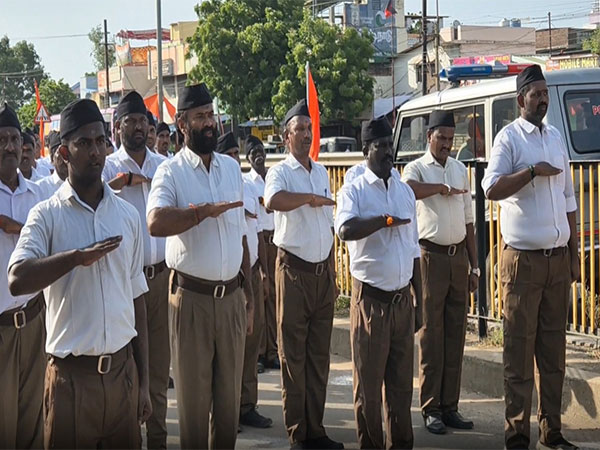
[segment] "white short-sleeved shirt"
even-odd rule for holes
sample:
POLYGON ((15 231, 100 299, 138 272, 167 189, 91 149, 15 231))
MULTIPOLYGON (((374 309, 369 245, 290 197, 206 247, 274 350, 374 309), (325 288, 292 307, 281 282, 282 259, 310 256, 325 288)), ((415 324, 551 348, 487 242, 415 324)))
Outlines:
MULTIPOLYGON (((35 183, 40 180, 49 175, 51 174, 48 170, 47 174, 43 169, 39 171, 34 167, 32 167, 32 173, 30 178, 28 181, 35 183)), ((17 172, 21 175, 23 174, 22 173, 19 168, 17 172)))
POLYGON ((52 175, 45 177, 40 180, 36 182, 40 190, 41 195, 41 199, 45 200, 51 197, 57 191, 64 181, 59 177, 57 172, 55 170, 52 175))
MULTIPOLYGON (((14 192, 0 181, 0 214, 11 218, 14 220, 23 224, 26 222, 29 211, 42 199, 39 187, 27 179, 26 180, 20 172, 18 174, 19 185, 14 192)), ((0 263, 3 270, 0 271, 0 314, 8 310, 25 306, 29 300, 35 296, 30 294, 15 297, 11 295, 8 286, 8 279, 7 272, 9 259, 19 239, 19 235, 8 234, 0 229, 0 263)))
POLYGON ((569 167, 568 152, 559 131, 551 125, 544 124, 541 132, 538 127, 522 118, 518 118, 499 132, 495 139, 490 159, 481 185, 486 195, 501 175, 509 175, 541 162, 546 162, 563 171, 558 175, 549 177, 537 177, 513 195, 499 202, 501 207, 500 219, 501 231, 504 242, 512 247, 523 250, 538 250, 566 246, 570 237, 570 230, 566 214, 575 211, 577 207, 569 167))
MULTIPOLYGON (((333 225, 333 207, 328 206, 314 208, 308 205, 304 205, 299 208, 288 212, 275 211, 275 222, 274 243, 279 247, 310 263, 316 263, 324 261, 329 256, 333 243, 333 235, 331 229, 333 225)), ((311 171, 306 170, 291 153, 282 161, 271 168, 267 171, 264 201, 267 205, 272 197, 280 191, 286 191, 292 193, 309 193, 331 197, 330 185, 328 175, 324 166, 311 160, 311 171)))
MULTIPOLYGON (((213 152, 210 165, 210 171, 207 170, 199 156, 185 146, 179 153, 159 166, 153 179, 147 207, 148 214, 155 208, 173 207, 186 208, 191 204, 243 201, 243 189, 241 169, 233 158, 213 152)), ((229 210, 216 218, 207 218, 199 224, 180 234, 167 237, 166 242, 166 264, 171 268, 194 277, 214 281, 226 281, 236 277, 241 267, 243 250, 242 238, 246 231, 246 226, 243 206, 229 210)))
POLYGON ((48 176, 52 174, 54 170, 54 166, 53 165, 49 159, 49 155, 48 157, 40 158, 39 157, 36 161, 36 169, 39 173, 40 175, 44 177, 48 176))
MULTIPOLYGON (((154 265, 165 260, 165 248, 166 238, 152 237, 147 229, 146 214, 146 207, 151 187, 150 183, 143 183, 135 186, 124 186, 121 190, 116 192, 118 196, 132 204, 138 212, 142 221, 144 245, 144 266, 154 265)), ((105 182, 109 182, 116 177, 118 173, 125 172, 130 172, 144 176, 152 179, 154 176, 159 165, 167 159, 161 155, 153 152, 146 149, 146 155, 141 168, 138 165, 129 155, 122 145, 119 150, 107 157, 103 173, 103 178, 105 182)))
POLYGON ((421 257, 416 214, 415 196, 411 188, 401 181, 400 174, 394 168, 386 189, 383 180, 366 167, 365 172, 350 183, 345 184, 338 193, 335 229, 338 235, 343 224, 356 217, 367 218, 388 214, 399 218, 412 220, 409 224, 381 229, 367 237, 359 240, 347 242, 350 255, 350 270, 353 277, 365 283, 388 292, 397 290, 407 286, 412 278, 414 259, 421 257))
MULTIPOLYGON (((251 267, 258 261, 258 233, 262 231, 258 219, 245 216, 247 231, 247 241, 249 252, 250 263, 251 267)), ((244 190, 244 209, 250 213, 258 216, 260 205, 258 199, 258 194, 255 189, 254 184, 246 179, 243 180, 244 190)))
POLYGON ((148 288, 142 269, 143 249, 141 222, 139 215, 133 206, 121 199, 105 184, 103 198, 95 211, 80 199, 68 181, 51 198, 38 204, 31 212, 23 229, 16 248, 11 257, 9 267, 20 261, 33 258, 42 258, 73 249, 83 248, 110 237, 119 235, 123 238, 119 247, 88 267, 78 266, 43 290, 46 302, 47 353, 62 358, 68 355, 97 355, 114 353, 131 341, 137 334, 135 327, 134 299, 147 292, 148 288))
POLYGON ((445 166, 436 161, 431 152, 427 151, 423 156, 411 162, 405 168, 402 176, 403 182, 414 181, 435 184, 446 184, 454 188, 468 190, 465 194, 460 195, 444 196, 438 194, 417 201, 417 216, 420 239, 425 239, 440 245, 446 246, 462 242, 466 236, 466 225, 473 222, 473 214, 471 192, 467 170, 464 164, 452 158, 447 159, 445 166))
MULTIPOLYGON (((259 205, 259 212, 258 216, 259 227, 264 231, 273 231, 275 227, 274 217, 274 213, 272 212, 269 213, 264 205, 259 205)), ((258 194, 258 195, 264 199, 265 183, 261 175, 257 173, 253 168, 251 171, 243 175, 245 180, 249 180, 254 184, 255 190, 258 194)))
POLYGON ((359 176, 363 174, 365 171, 367 166, 366 165, 366 161, 363 161, 351 167, 347 170, 344 176, 344 184, 350 183, 359 176))

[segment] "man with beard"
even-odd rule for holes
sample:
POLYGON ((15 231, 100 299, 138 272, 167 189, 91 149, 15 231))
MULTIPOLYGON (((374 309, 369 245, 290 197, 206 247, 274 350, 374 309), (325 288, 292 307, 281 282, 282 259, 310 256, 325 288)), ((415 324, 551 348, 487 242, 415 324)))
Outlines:
POLYGON ((501 231, 504 248, 500 265, 503 299, 505 418, 505 448, 528 448, 530 441, 530 413, 534 380, 534 357, 538 405, 539 440, 536 448, 573 449, 578 448, 563 438, 561 431, 561 405, 565 366, 566 327, 571 284, 580 277, 580 264, 578 254, 575 195, 569 169, 568 152, 562 137, 557 129, 543 122, 549 103, 548 88, 540 67, 533 64, 517 75, 517 99, 521 113, 520 117, 504 128, 496 137, 482 185, 487 198, 499 202, 501 207, 501 231))
POLYGON ((264 206, 264 199, 265 179, 267 172, 265 165, 266 155, 262 141, 251 134, 245 141, 246 157, 251 166, 250 172, 243 175, 245 180, 253 183, 255 189, 259 196, 258 225, 262 230, 262 237, 266 249, 267 267, 263 274, 264 284, 268 287, 265 291, 264 299, 265 319, 265 331, 261 340, 259 367, 259 374, 262 363, 263 368, 280 369, 280 364, 277 354, 277 324, 275 290, 275 261, 277 254, 277 248, 273 242, 274 226, 274 214, 264 206))
POLYGON ((340 238, 348 243, 353 281, 351 308, 351 338, 354 386, 354 403, 359 447, 365 449, 384 448, 381 411, 383 386, 386 436, 385 448, 413 448, 413 437, 411 411, 413 384, 413 369, 414 332, 419 329, 421 321, 421 280, 419 262, 420 255, 416 220, 415 197, 409 186, 402 182, 398 171, 393 168, 393 149, 392 130, 386 118, 382 117, 363 123, 361 135, 366 163, 365 171, 351 182, 345 184, 339 193, 335 228, 340 238), (411 284, 415 292, 416 308, 411 293, 411 284))
POLYGON ((40 189, 42 199, 48 199, 56 192, 66 179, 68 175, 68 169, 66 163, 59 153, 60 143, 60 133, 53 131, 48 134, 48 145, 50 156, 54 169, 53 174, 36 182, 40 189))
POLYGON ((156 122, 152 112, 148 111, 146 113, 148 121, 148 131, 147 135, 146 146, 153 152, 155 147, 157 136, 156 122))
POLYGON ((166 237, 166 264, 173 269, 169 301, 171 352, 174 371, 182 448, 210 448, 230 448, 234 448, 238 430, 245 335, 252 334, 254 304, 243 205, 243 188, 241 170, 232 158, 214 152, 217 141, 217 131, 210 93, 204 83, 183 88, 178 101, 178 125, 185 135, 185 145, 177 155, 161 164, 155 174, 147 208, 148 229, 153 236, 166 237))
POLYGON ((270 169, 266 175, 265 200, 267 208, 275 211, 275 244, 279 247, 275 273, 278 319, 278 337, 281 368, 284 421, 292 448, 341 449, 343 444, 330 439, 326 434, 323 422, 330 357, 329 353, 336 291, 333 252, 333 207, 335 203, 331 198, 329 179, 325 167, 311 160, 309 154, 312 138, 312 126, 306 101, 302 100, 288 111, 284 119, 284 141, 290 153, 285 159, 270 169))
POLYGON ((144 250, 144 272, 149 291, 145 295, 147 315, 149 358, 149 388, 153 411, 146 424, 147 436, 147 448, 152 449, 166 448, 167 434, 166 419, 170 361, 168 319, 168 285, 169 275, 165 262, 165 239, 153 237, 149 234, 146 222, 146 207, 150 190, 150 183, 158 167, 166 158, 149 150, 146 145, 149 120, 143 99, 136 91, 132 91, 122 98, 117 107, 116 127, 121 136, 122 147, 106 159, 103 177, 116 192, 118 196, 133 205, 138 212, 142 222, 144 250))
POLYGON ((406 166, 402 178, 414 191, 417 199, 417 216, 421 253, 420 264, 423 277, 423 327, 419 333, 420 349, 420 398, 422 412, 427 430, 435 434, 446 434, 446 426, 461 429, 473 429, 473 422, 462 417, 458 410, 462 362, 466 331, 467 309, 469 294, 477 289, 480 273, 475 242, 471 193, 467 169, 462 163, 449 156, 453 144, 455 127, 454 115, 451 111, 435 110, 430 114, 428 126, 428 150, 425 155, 406 166))
POLYGON ((9 263, 9 284, 12 293, 20 295, 46 290, 47 362, 44 399, 44 448, 139 448, 141 444, 140 425, 152 413, 148 390, 148 356, 144 293, 148 289, 142 271, 143 249, 141 221, 134 207, 117 197, 101 178, 104 163, 105 139, 102 114, 95 103, 87 98, 69 103, 61 113, 61 142, 60 153, 68 167, 68 179, 51 198, 36 205, 31 211, 9 263))
POLYGON ((164 122, 160 122, 157 127, 156 132, 157 137, 156 140, 156 148, 155 146, 156 153, 168 158, 172 156, 168 152, 170 144, 170 129, 168 125, 164 122))
POLYGON ((34 167, 34 153, 35 141, 32 135, 26 132, 22 133, 22 150, 21 159, 19 165, 19 171, 28 181, 36 182, 42 179, 44 177, 39 173, 38 173, 34 167))
POLYGON ((45 338, 44 318, 41 312, 44 307, 44 298, 39 290, 30 294, 13 296, 8 289, 7 269, 10 256, 14 249, 29 211, 41 200, 38 187, 26 179, 18 171, 22 148, 21 128, 16 114, 6 103, 0 109, 0 263, 3 270, 0 273, 0 384, 2 388, 2 400, 0 426, 0 448, 41 448, 43 443, 43 376, 45 368, 45 355, 42 343, 45 338))

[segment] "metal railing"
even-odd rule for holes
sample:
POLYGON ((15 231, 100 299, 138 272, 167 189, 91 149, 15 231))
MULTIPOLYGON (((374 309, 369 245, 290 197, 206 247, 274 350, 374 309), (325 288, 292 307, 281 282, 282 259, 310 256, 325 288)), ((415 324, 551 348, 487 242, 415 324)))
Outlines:
MULTIPOLYGON (((570 173, 573 179, 578 207, 577 214, 579 249, 581 265, 581 280, 572 284, 571 301, 568 323, 568 332, 600 338, 600 240, 598 235, 600 227, 598 223, 600 207, 600 161, 571 161, 570 166, 570 173)), ((498 203, 486 200, 481 187, 481 181, 485 172, 486 162, 472 161, 466 163, 474 199, 475 224, 479 263, 481 274, 478 292, 470 297, 469 316, 479 319, 479 333, 482 337, 486 335, 488 321, 500 321, 502 317, 502 285, 499 281, 499 263, 502 257, 502 245, 499 245, 500 237, 500 207, 498 203)), ((349 255, 346 244, 336 236, 334 246, 336 258, 337 283, 342 295, 350 296, 352 284, 349 255)), ((334 197, 342 186, 345 173, 351 165, 328 165, 327 168, 334 197)), ((402 172, 403 164, 396 167, 402 172)))

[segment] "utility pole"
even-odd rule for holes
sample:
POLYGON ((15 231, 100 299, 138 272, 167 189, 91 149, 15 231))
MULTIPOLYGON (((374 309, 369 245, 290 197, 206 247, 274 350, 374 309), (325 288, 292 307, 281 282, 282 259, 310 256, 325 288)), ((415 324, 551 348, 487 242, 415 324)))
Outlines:
POLYGON ((440 71, 440 59, 439 55, 440 39, 440 27, 439 4, 439 0, 436 0, 436 28, 435 45, 436 59, 435 63, 436 71, 436 91, 440 91, 440 79, 439 75, 440 71))
POLYGON ((162 54, 162 41, 161 8, 161 0, 156 0, 157 28, 157 38, 157 89, 158 111, 158 116, 159 122, 163 122, 163 104, 164 100, 163 85, 163 73, 162 69, 163 65, 162 54))
POLYGON ((426 95, 428 90, 427 87, 427 23, 427 0, 422 0, 422 64, 422 96, 426 95))
POLYGON ((395 39, 395 13, 393 13, 391 19, 390 25, 392 33, 391 54, 391 60, 392 82, 392 98, 393 112, 392 116, 393 120, 393 124, 395 125, 396 117, 396 109, 395 96, 396 98, 395 89, 395 55, 396 51, 394 47, 395 39))
POLYGON ((108 40, 107 21, 108 20, 104 19, 104 32, 105 60, 105 67, 106 89, 106 108, 110 108, 110 91, 109 68, 109 59, 108 40))
POLYGON ((548 12, 548 26, 549 46, 549 54, 551 57, 552 53, 552 33, 551 16, 551 12, 548 12))

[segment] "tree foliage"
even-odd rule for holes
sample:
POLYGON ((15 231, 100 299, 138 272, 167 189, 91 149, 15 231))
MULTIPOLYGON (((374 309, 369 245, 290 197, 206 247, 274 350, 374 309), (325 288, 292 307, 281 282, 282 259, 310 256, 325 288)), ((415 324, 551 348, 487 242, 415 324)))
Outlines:
POLYGON ((12 107, 16 109, 28 101, 34 93, 34 78, 39 82, 46 77, 38 55, 33 45, 24 41, 17 42, 14 46, 11 47, 9 38, 5 35, 0 41, 0 75, 0 100, 6 101, 12 107))
POLYGON ((600 29, 596 29, 592 34, 590 38, 585 41, 584 40, 583 48, 586 50, 590 51, 595 54, 600 54, 600 29))
MULTIPOLYGON (((105 56, 104 33, 102 25, 98 25, 90 30, 88 37, 93 46, 90 55, 93 59, 94 65, 98 72, 105 69, 105 56)), ((112 67, 116 63, 115 49, 114 45, 110 44, 108 46, 108 57, 109 67, 112 67)))
POLYGON ((285 65, 281 69, 277 82, 277 91, 273 98, 276 119, 282 118, 287 110, 299 99, 305 96, 306 88, 306 62, 308 61, 319 96, 322 122, 354 121, 359 114, 371 105, 373 98, 373 78, 368 74, 369 62, 373 55, 372 37, 366 32, 362 34, 353 28, 341 29, 322 20, 314 18, 306 11, 299 29, 290 31, 288 38, 288 44, 291 49, 287 56, 285 65))
MULTIPOLYGON (((75 94, 70 89, 69 85, 61 80, 56 81, 51 79, 43 79, 39 85, 40 97, 50 115, 60 113, 66 105, 77 98, 75 94)), ((22 106, 18 111, 19 118, 22 128, 28 127, 33 128, 37 106, 35 96, 30 101, 22 106)))
POLYGON ((192 80, 205 82, 211 91, 227 108, 229 113, 240 118, 261 117, 270 117, 273 113, 271 98, 274 93, 274 83, 279 74, 279 67, 285 63, 288 50, 288 31, 297 27, 302 19, 302 10, 303 0, 255 0, 251 2, 240 0, 206 0, 196 7, 199 20, 199 25, 194 35, 190 40, 190 51, 198 57, 198 63, 189 75, 192 80))

